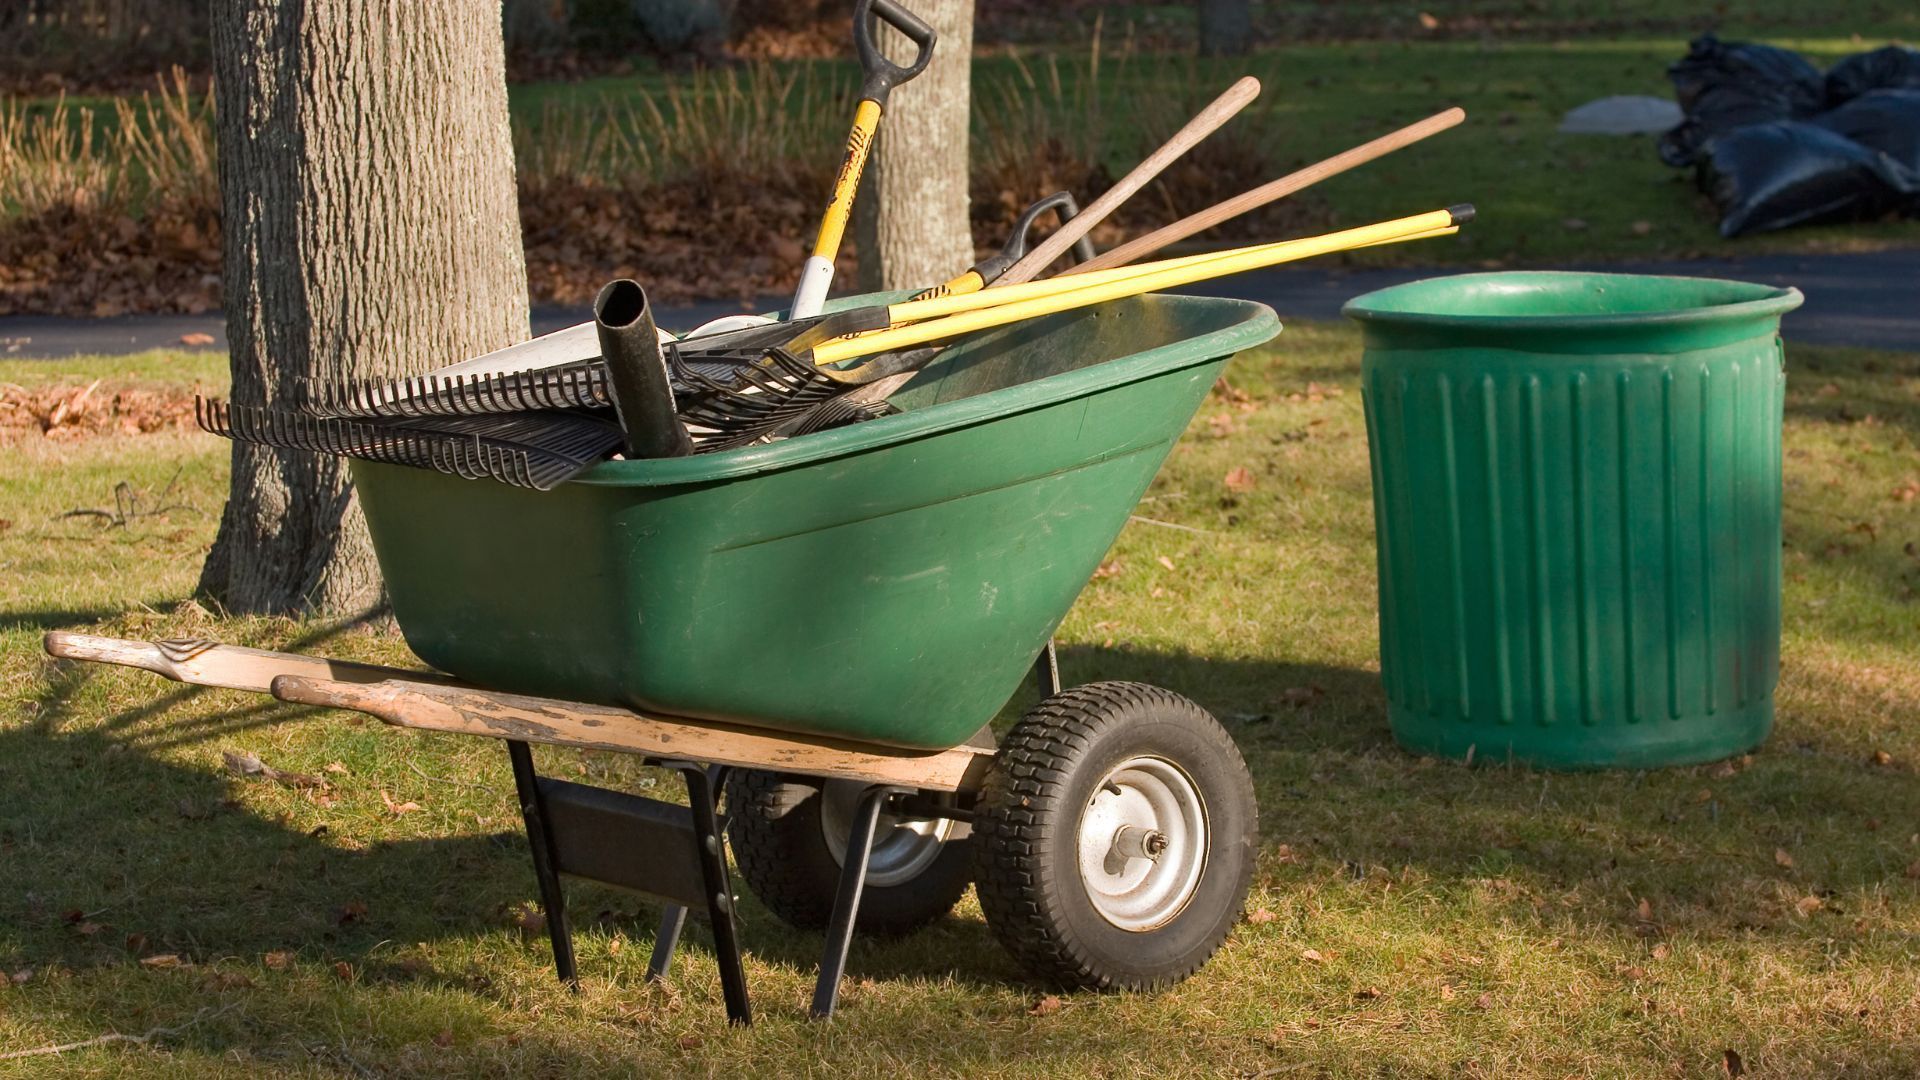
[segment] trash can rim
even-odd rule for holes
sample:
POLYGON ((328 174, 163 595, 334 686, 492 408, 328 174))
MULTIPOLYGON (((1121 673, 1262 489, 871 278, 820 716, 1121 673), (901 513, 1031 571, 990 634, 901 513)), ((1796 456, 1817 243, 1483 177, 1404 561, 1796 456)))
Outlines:
POLYGON ((1717 277, 1576 271, 1496 271, 1429 277, 1369 292, 1345 302, 1341 314, 1360 322, 1424 328, 1475 330, 1481 332, 1615 330, 1700 325, 1779 315, 1794 310, 1804 302, 1804 294, 1792 286, 1774 286, 1717 277), (1574 279, 1626 281, 1669 281, 1695 288, 1708 284, 1754 291, 1751 299, 1687 307, 1599 314, 1468 314, 1410 311, 1380 306, 1383 300, 1441 282, 1466 285, 1477 281, 1502 280, 1517 283, 1564 283, 1574 279))

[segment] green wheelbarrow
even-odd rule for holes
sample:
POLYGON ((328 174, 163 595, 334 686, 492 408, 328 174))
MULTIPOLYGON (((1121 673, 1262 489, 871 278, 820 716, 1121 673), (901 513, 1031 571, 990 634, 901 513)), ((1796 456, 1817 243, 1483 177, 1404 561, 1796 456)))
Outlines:
POLYGON ((1036 978, 1061 987, 1156 989, 1185 979, 1221 945, 1239 915, 1253 866, 1258 817, 1248 771, 1226 731, 1197 704, 1156 686, 1111 682, 1061 689, 1050 639, 1231 355, 1278 332, 1271 310, 1239 301, 1149 295, 1008 327, 955 345, 894 397, 899 414, 802 438, 687 459, 608 462, 548 493, 357 460, 352 469, 398 624, 431 675, 195 642, 129 642, 60 633, 48 637, 53 654, 143 667, 183 681, 263 691, 287 701, 354 709, 402 726, 507 740, 561 978, 576 980, 561 876, 627 887, 668 901, 650 972, 664 978, 687 910, 708 915, 730 1018, 749 1020, 725 847, 730 839, 738 872, 765 907, 792 926, 827 931, 813 1015, 832 1013, 853 928, 902 934, 942 917, 972 883, 995 935, 1036 978), (535 774, 528 742, 633 752, 683 773, 690 797, 684 807, 535 774), (1044 699, 996 742, 988 724, 1034 670, 1044 699))

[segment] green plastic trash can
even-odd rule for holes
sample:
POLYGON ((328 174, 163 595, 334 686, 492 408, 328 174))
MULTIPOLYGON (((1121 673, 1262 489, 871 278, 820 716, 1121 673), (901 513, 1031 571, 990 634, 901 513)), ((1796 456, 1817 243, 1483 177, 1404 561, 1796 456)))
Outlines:
POLYGON ((1714 760, 1756 747, 1770 731, 1779 654, 1783 363, 1779 318, 1803 302, 1798 290, 1711 279, 1540 272, 1473 274, 1421 281, 1360 296, 1343 309, 1364 327, 1363 389, 1371 460, 1378 559, 1382 674, 1396 740, 1417 753, 1568 768, 1669 766, 1714 760))

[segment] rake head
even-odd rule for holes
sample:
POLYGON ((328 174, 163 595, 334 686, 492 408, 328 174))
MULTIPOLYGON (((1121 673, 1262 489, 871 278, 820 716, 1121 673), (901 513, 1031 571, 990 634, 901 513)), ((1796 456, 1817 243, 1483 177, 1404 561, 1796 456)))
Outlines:
POLYGON ((275 408, 241 406, 196 398, 196 418, 200 427, 214 434, 251 444, 324 453, 421 468, 470 479, 484 478, 535 490, 549 490, 609 456, 623 441, 618 424, 597 415, 576 411, 544 411, 476 416, 349 419, 275 408))

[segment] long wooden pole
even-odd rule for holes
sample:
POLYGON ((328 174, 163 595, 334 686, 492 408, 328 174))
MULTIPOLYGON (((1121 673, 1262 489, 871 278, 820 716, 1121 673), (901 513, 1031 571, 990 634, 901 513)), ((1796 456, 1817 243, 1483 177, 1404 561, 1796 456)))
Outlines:
POLYGON ((1082 236, 1193 146, 1231 119, 1258 95, 1261 87, 1258 79, 1248 76, 1238 80, 1116 184, 1012 266, 996 280, 995 285, 1014 285, 1031 280, 1063 254, 1082 236))
POLYGON ((1117 247, 1063 271, 1061 277, 1125 265, 1172 244, 1324 180, 1460 124, 1465 118, 1464 110, 1454 107, 1253 189, 1117 247))

